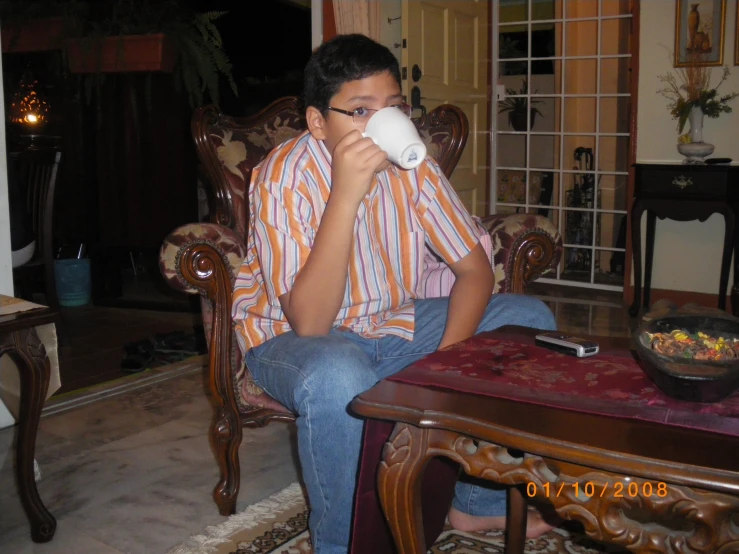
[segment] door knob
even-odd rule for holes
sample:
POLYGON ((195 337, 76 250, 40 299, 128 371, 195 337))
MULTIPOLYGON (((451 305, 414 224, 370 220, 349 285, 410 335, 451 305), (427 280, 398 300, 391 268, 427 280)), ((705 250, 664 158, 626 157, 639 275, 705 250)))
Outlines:
POLYGON ((417 109, 421 110, 423 116, 427 115, 426 114, 426 108, 421 103, 421 92, 419 86, 414 86, 411 91, 411 106, 413 110, 417 109))
POLYGON ((411 75, 414 82, 418 82, 421 78, 423 74, 418 64, 414 64, 411 75))

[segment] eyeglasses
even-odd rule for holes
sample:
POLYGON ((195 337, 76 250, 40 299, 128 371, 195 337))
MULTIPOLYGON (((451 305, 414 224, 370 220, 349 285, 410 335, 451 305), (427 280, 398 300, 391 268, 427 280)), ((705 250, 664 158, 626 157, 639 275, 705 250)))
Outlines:
MULTIPOLYGON (((346 110, 328 106, 328 110, 351 116, 355 125, 360 125, 364 124, 379 110, 361 107, 353 110, 346 110)), ((411 118, 412 109, 410 105, 404 103, 391 106, 400 110, 407 116, 411 118)))

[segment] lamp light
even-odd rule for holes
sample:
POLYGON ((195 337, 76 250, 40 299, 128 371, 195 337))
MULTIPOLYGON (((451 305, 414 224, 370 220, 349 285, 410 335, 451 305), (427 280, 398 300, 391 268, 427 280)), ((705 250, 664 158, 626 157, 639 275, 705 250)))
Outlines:
POLYGON ((40 90, 38 80, 27 80, 22 78, 19 84, 18 90, 13 94, 9 111, 9 117, 11 122, 22 125, 28 128, 34 128, 39 126, 46 122, 50 108, 50 104, 46 101, 45 96, 40 90))

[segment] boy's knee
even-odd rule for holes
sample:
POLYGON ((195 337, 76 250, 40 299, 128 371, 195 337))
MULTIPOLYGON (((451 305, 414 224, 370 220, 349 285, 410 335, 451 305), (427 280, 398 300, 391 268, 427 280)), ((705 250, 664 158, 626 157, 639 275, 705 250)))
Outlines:
POLYGON ((542 301, 534 297, 525 295, 507 293, 509 294, 494 295, 491 299, 484 321, 486 327, 480 330, 491 330, 506 325, 516 325, 546 330, 556 330, 556 321, 554 315, 548 306, 542 301))
POLYGON ((527 326, 550 330, 556 330, 556 320, 553 313, 547 304, 539 299, 530 296, 526 296, 520 295, 527 303, 527 311, 530 322, 527 326))
POLYGON ((327 408, 333 407, 338 410, 345 408, 354 397, 370 388, 378 381, 366 355, 357 345, 343 341, 338 341, 318 354, 305 361, 306 375, 303 386, 309 400, 313 402, 319 402, 327 408))

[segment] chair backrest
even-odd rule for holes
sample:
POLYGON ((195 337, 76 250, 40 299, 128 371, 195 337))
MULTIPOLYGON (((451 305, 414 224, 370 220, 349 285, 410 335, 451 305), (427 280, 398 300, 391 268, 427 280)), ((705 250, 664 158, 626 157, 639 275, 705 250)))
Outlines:
POLYGON ((40 253, 45 264, 53 264, 53 225, 54 203, 57 175, 62 153, 56 149, 51 149, 31 147, 11 157, 11 163, 16 163, 15 174, 22 191, 24 206, 31 218, 32 228, 37 240, 37 249, 40 253))
MULTIPOLYGON (((246 235, 248 223, 248 209, 247 190, 250 183, 252 170, 274 147, 299 134, 306 128, 304 114, 296 97, 285 97, 274 102, 253 116, 241 118, 227 116, 214 106, 207 106, 199 109, 194 113, 191 127, 199 158, 207 174, 215 201, 213 221, 232 228, 242 236, 246 235)), ((456 166, 466 143, 468 132, 468 123, 465 115, 459 108, 449 105, 443 105, 414 121, 431 157, 437 161, 448 178, 456 166)))

